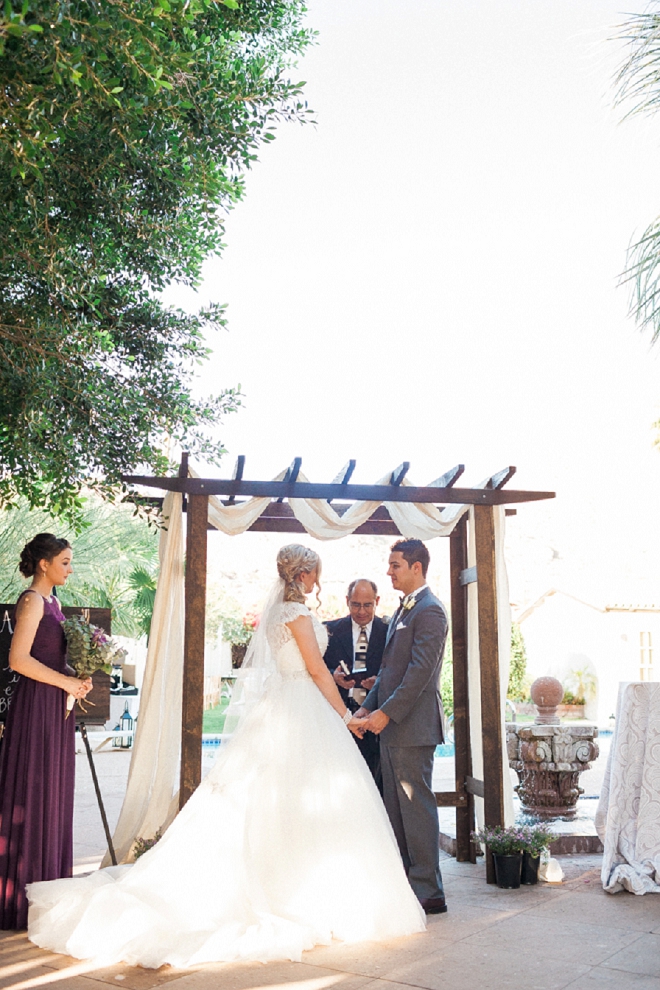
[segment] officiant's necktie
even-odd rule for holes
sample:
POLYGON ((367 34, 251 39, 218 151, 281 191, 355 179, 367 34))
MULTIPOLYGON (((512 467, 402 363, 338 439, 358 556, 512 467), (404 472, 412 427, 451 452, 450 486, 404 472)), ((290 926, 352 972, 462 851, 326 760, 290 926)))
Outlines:
POLYGON ((365 627, 361 627, 357 640, 355 651, 354 665, 353 667, 354 671, 361 671, 366 669, 366 656, 368 648, 368 639, 365 627))
MULTIPOLYGON (((361 627, 357 639, 354 656, 353 671, 357 673, 366 671, 366 656, 368 648, 368 638, 365 627, 361 627)), ((352 689, 352 696, 355 702, 361 705, 366 697, 367 691, 359 686, 352 689)))

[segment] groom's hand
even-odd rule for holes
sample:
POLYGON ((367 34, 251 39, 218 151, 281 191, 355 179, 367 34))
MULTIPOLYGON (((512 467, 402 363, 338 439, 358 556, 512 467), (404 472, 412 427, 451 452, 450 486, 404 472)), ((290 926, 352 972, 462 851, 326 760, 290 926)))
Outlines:
MULTIPOLYGON (((379 735, 390 721, 390 717, 380 710, 378 708, 368 716, 362 723, 365 729, 379 735)), ((359 712, 355 716, 359 716, 359 712)))
POLYGON ((354 717, 358 719, 365 719, 371 715, 371 711, 363 707, 361 707, 354 713, 354 717))
POLYGON ((363 738, 365 730, 364 724, 364 720, 359 720, 355 716, 349 721, 348 726, 349 730, 357 737, 361 739, 363 738))

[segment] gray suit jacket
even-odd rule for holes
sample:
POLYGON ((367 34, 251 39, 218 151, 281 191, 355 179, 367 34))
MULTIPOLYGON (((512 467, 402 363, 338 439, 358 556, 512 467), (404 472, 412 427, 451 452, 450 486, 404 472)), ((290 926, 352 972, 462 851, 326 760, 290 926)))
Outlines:
POLYGON ((395 613, 390 623, 382 664, 376 683, 362 705, 372 711, 380 708, 391 720, 379 736, 384 744, 396 746, 414 746, 437 745, 443 741, 439 680, 448 624, 447 615, 441 602, 427 588, 422 590, 413 608, 395 613))

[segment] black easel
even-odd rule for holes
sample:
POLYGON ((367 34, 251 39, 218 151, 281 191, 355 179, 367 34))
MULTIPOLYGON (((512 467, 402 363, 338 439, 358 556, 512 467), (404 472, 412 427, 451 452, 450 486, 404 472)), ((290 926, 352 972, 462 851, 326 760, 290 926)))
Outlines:
POLYGON ((113 866, 117 866, 117 860, 100 789, 92 753, 88 738, 86 725, 84 721, 79 720, 76 727, 79 728, 86 750, 98 804, 105 832, 108 848, 113 866))

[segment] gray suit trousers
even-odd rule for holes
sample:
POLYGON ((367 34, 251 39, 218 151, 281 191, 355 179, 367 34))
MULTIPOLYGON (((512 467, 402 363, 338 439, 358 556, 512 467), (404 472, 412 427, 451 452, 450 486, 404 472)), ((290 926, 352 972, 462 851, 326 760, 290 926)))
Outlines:
POLYGON ((438 812, 432 786, 432 776, 435 746, 392 746, 384 744, 381 739, 381 763, 383 783, 383 800, 397 840, 411 887, 419 899, 435 899, 444 897, 442 879, 439 865, 438 812))

